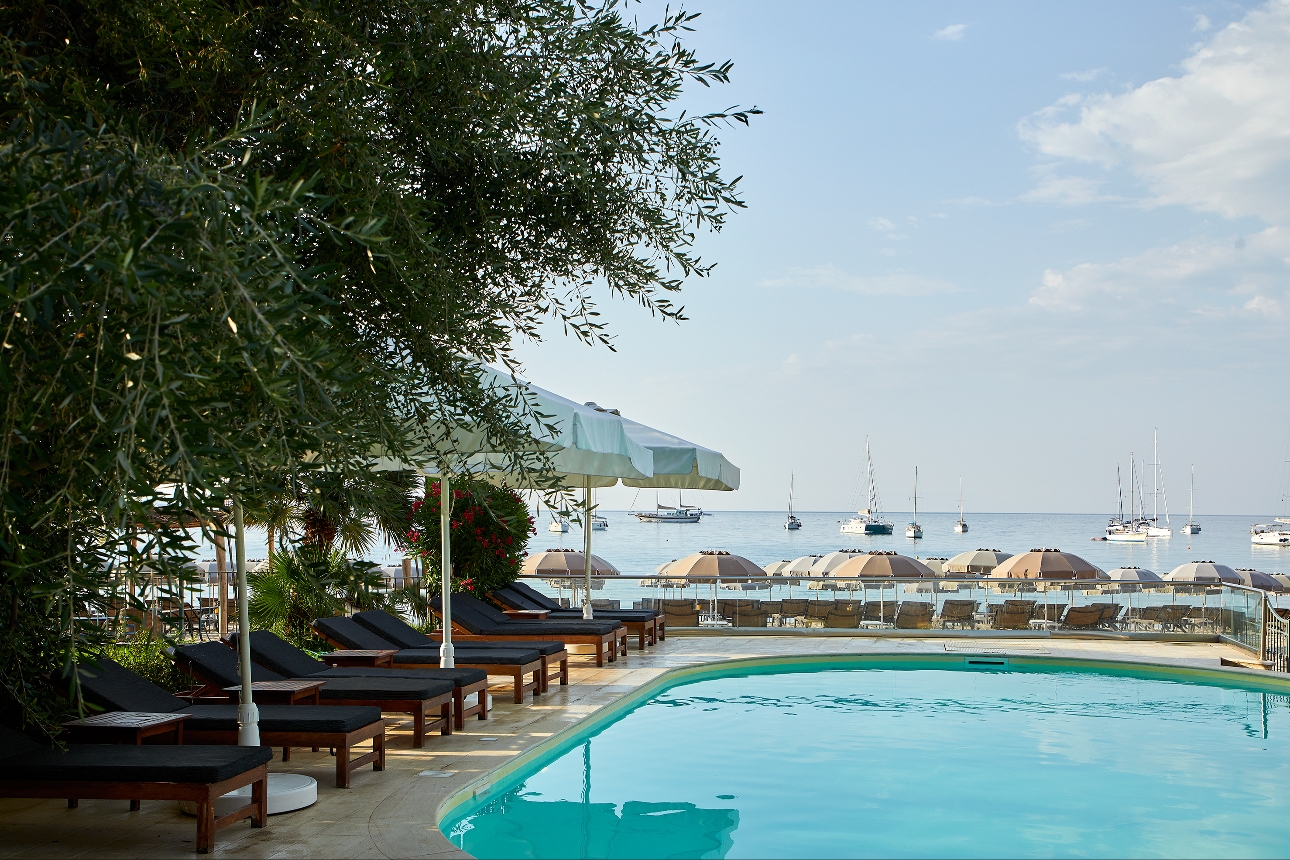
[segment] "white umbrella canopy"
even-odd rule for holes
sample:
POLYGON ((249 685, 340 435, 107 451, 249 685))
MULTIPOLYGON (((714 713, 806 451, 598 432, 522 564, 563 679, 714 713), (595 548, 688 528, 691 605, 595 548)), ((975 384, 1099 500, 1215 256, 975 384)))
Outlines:
POLYGON ((834 551, 818 557, 806 572, 808 576, 819 577, 829 576, 839 567, 851 559, 863 554, 867 551, 855 549, 845 549, 834 551))
POLYGON ((1285 591, 1285 586, 1271 575, 1254 569, 1235 569, 1235 573, 1240 579, 1242 584, 1249 587, 1277 593, 1285 591))
POLYGON ((795 559, 790 562, 778 572, 782 575, 809 575, 809 571, 818 561, 822 557, 815 555, 807 555, 795 559))
POLYGON ((585 406, 603 414, 612 415, 620 420, 629 438, 652 453, 651 474, 643 477, 624 477, 623 483, 628 486, 647 488, 693 489, 727 491, 737 490, 740 484, 740 470, 718 452, 621 416, 617 409, 605 409, 589 401, 585 406))
POLYGON ((692 583, 710 583, 719 579, 745 577, 760 577, 765 575, 764 570, 749 559, 725 551, 713 550, 706 550, 685 557, 671 564, 668 569, 668 575, 692 583))
POLYGON ((948 559, 941 557, 929 557, 920 559, 928 568, 932 570, 934 575, 941 577, 947 575, 944 566, 948 559))
POLYGON ((1159 582, 1163 581, 1161 577, 1150 570, 1136 567, 1120 567, 1110 570, 1107 574, 1111 580, 1125 582, 1159 582))
POLYGON ((1275 574, 1271 574, 1272 578, 1282 584, 1283 590, 1290 591, 1290 576, 1282 574, 1276 573, 1275 574))
POLYGON ((837 580, 847 579, 896 578, 912 578, 935 577, 933 571, 919 560, 888 551, 889 552, 870 552, 858 555, 846 561, 831 572, 831 577, 837 580))
POLYGON ((1011 555, 996 549, 980 548, 976 550, 960 553, 944 563, 943 568, 948 574, 969 574, 988 575, 1011 555))
POLYGON ((1104 574, 1100 569, 1076 555, 1056 549, 1038 548, 1022 554, 1008 558, 991 572, 991 577, 1004 578, 1035 579, 1099 579, 1098 574, 1104 574))
POLYGON ((767 574, 772 576, 781 575, 783 570, 792 564, 792 560, 783 560, 768 564, 763 566, 763 569, 767 574))
POLYGON ((1223 582, 1231 584, 1243 584, 1237 573, 1230 567, 1210 561, 1193 561, 1177 567, 1163 576, 1164 580, 1174 582, 1207 582, 1212 583, 1223 582))

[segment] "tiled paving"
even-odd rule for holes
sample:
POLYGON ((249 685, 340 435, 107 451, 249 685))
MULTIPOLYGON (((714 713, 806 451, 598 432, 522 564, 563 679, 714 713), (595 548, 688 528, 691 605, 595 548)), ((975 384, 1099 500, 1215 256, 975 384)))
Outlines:
MULTIPOLYGON (((465 731, 443 738, 433 735, 422 750, 410 749, 407 722, 391 717, 386 770, 378 774, 367 768, 355 773, 351 790, 335 789, 333 761, 328 754, 294 750, 291 763, 274 762, 270 770, 306 773, 319 780, 319 803, 306 810, 271 818, 263 830, 241 822, 218 833, 216 854, 251 858, 307 858, 464 857, 437 831, 435 809, 452 791, 671 668, 741 657, 844 653, 946 653, 946 640, 878 637, 691 636, 671 635, 665 643, 598 669, 588 664, 573 667, 569 687, 556 687, 532 704, 514 705, 508 693, 495 694, 493 715, 487 722, 469 720, 465 731), (454 772, 449 778, 418 775, 427 770, 454 772)), ((173 802, 144 802, 141 812, 129 812, 125 801, 82 800, 78 809, 68 810, 62 801, 0 799, 0 858, 92 857, 193 857, 194 820, 178 812, 173 802)), ((970 646, 1031 651, 1037 646, 1056 656, 1113 659, 1217 667, 1221 659, 1249 660, 1249 653, 1222 643, 1107 640, 1086 638, 952 640, 953 651, 970 646)))

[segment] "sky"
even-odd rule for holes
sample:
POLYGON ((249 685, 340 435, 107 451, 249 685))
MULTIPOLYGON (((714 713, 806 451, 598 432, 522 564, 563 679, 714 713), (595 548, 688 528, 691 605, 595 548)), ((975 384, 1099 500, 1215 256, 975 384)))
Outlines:
MULTIPOLYGON (((528 379, 570 398, 618 408, 627 416, 721 451, 743 471, 740 491, 694 495, 708 509, 782 509, 792 474, 800 510, 844 510, 858 506, 867 436, 885 510, 909 510, 917 465, 920 511, 956 508, 961 477, 967 511, 1114 512, 1117 466, 1150 460, 1154 427, 1171 512, 1185 511, 1192 465, 1197 513, 1285 514, 1290 430, 1290 3, 767 3, 702 1, 685 8, 702 13, 687 41, 704 59, 734 61, 732 84, 686 94, 689 109, 755 105, 766 112, 750 126, 721 131, 723 169, 738 176, 748 207, 698 243, 701 256, 718 264, 711 278, 689 280, 682 295, 689 321, 669 324, 619 300, 601 304, 617 350, 580 345, 550 325, 541 342, 518 345, 528 379)), ((628 508, 637 491, 614 487, 598 497, 607 508, 628 508)))

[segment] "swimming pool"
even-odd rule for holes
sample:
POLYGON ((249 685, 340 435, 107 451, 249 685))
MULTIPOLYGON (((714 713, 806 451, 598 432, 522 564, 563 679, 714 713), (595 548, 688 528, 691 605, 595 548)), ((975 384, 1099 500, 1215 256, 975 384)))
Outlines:
POLYGON ((519 763, 489 786, 447 803, 440 828, 455 845, 478 857, 1149 856, 1284 856, 1290 808, 1290 703, 1288 687, 1244 676, 1013 657, 1003 666, 973 666, 959 658, 755 661, 687 671, 642 693, 519 763))

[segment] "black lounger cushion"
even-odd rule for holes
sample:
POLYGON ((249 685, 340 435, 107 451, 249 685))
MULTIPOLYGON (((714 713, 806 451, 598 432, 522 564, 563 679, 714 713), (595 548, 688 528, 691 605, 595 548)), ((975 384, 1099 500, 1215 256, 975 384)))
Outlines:
POLYGON ((550 655, 567 650, 566 643, 558 641, 544 641, 527 639, 521 640, 472 640, 454 640, 454 648, 458 652, 465 648, 474 651, 489 649, 511 650, 520 649, 525 651, 534 650, 543 655, 550 655))
MULTIPOLYGON (((381 720, 380 708, 372 706, 259 705, 259 730, 265 732, 338 733, 351 732, 381 720)), ((185 731, 237 731, 237 705, 193 705, 182 711, 193 716, 185 722, 185 731)))
POLYGON ((438 643, 397 616, 381 610, 370 610, 353 614, 353 620, 401 648, 425 648, 438 647, 438 643))
POLYGON ((78 673, 83 693, 88 701, 111 710, 158 713, 176 712, 187 707, 188 703, 106 657, 78 666, 78 673))
POLYGON ((347 649, 374 650, 388 650, 403 647, 377 634, 349 617, 338 616, 316 619, 312 625, 326 637, 341 644, 347 649))
MULTIPOLYGON (((549 618, 553 620, 566 619, 582 619, 581 610, 565 608, 523 583, 516 582, 493 593, 496 598, 514 609, 545 611, 550 613, 549 618)), ((645 609, 595 609, 595 620, 636 621, 648 621, 661 616, 661 611, 645 609)))
POLYGON ((508 591, 529 605, 521 606, 516 608, 549 610, 554 611, 564 609, 559 603, 523 582, 517 581, 505 587, 502 591, 508 591))
POLYGON ((414 680, 391 678, 350 677, 328 678, 320 693, 321 700, 331 701, 360 700, 424 700, 452 693, 455 686, 451 680, 414 680))
POLYGON ((273 760, 273 750, 267 746, 251 747, 196 745, 94 745, 70 745, 65 752, 42 747, 3 758, 4 779, 21 781, 50 780, 73 782, 164 782, 210 784, 227 780, 273 760))
MULTIPOLYGON (((488 675, 480 669, 387 669, 368 667, 341 667, 329 668, 326 663, 315 659, 307 653, 269 631, 253 631, 250 635, 252 656, 255 661, 286 677, 297 678, 383 677, 417 681, 424 680, 450 680, 458 687, 468 686, 486 680, 488 675)), ((235 648, 238 635, 234 632, 228 639, 235 648)))
MULTIPOLYGON (((191 666, 194 672, 222 689, 241 684, 239 656, 236 651, 218 642, 211 641, 179 646, 174 649, 174 657, 176 665, 183 670, 191 666)), ((252 662, 252 682, 284 680, 284 676, 252 662)))
POLYGON ((579 620, 545 621, 514 621, 499 610, 469 595, 458 594, 453 597, 453 617, 473 633, 481 635, 498 634, 539 635, 546 633, 558 635, 606 635, 614 632, 619 626, 612 621, 579 620))
MULTIPOLYGON (((527 642, 514 642, 512 648, 478 648, 468 647, 476 643, 464 643, 454 644, 455 661, 462 663, 489 665, 512 665, 537 662, 541 655, 536 649, 530 649, 527 642)), ((422 659, 438 661, 439 657, 438 652, 408 650, 394 656, 397 664, 401 655, 406 663, 415 663, 417 653, 425 655, 422 659)))

